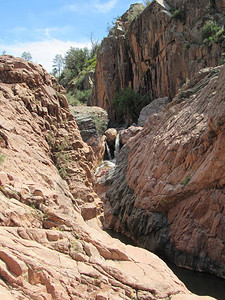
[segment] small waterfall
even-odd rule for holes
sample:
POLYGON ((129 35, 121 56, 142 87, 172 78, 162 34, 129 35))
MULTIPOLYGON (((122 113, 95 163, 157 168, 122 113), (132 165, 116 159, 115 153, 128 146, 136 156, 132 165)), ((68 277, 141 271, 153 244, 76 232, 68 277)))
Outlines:
POLYGON ((119 153, 120 147, 120 137, 118 133, 115 140, 115 144, 114 157, 115 161, 119 153))
POLYGON ((112 157, 109 146, 106 140, 105 144, 106 150, 108 157, 108 158, 111 162, 112 158, 112 157))

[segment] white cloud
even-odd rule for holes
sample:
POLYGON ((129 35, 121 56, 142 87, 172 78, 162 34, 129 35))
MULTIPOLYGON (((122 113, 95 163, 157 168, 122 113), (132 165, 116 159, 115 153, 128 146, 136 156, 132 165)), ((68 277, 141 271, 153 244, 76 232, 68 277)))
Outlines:
POLYGON ((117 0, 111 0, 107 2, 103 3, 100 2, 102 1, 97 0, 94 5, 98 12, 102 13, 106 13, 110 11, 115 6, 117 2, 117 0))
POLYGON ((16 27, 9 30, 9 35, 11 39, 15 41, 22 40, 26 37, 26 40, 31 40, 35 37, 36 40, 43 40, 44 38, 49 39, 53 39, 60 35, 64 35, 71 31, 71 27, 69 26, 64 26, 58 27, 60 26, 56 26, 54 27, 39 27, 35 28, 21 27, 16 27))
POLYGON ((64 10, 67 10, 75 12, 84 13, 88 12, 97 13, 107 13, 112 9, 113 9, 118 1, 119 0, 112 0, 105 2, 103 2, 99 0, 93 0, 89 2, 91 3, 84 2, 80 3, 75 3, 68 5, 64 7, 64 10))
POLYGON ((82 48, 86 47, 91 48, 90 42, 81 42, 67 41, 65 42, 61 40, 53 39, 48 39, 48 40, 33 42, 29 42, 10 45, 0 44, 0 54, 5 50, 7 54, 14 55, 12 56, 20 57, 24 51, 31 53, 33 62, 40 64, 49 72, 52 71, 52 62, 56 54, 61 54, 63 57, 68 49, 69 51, 70 47, 82 48))

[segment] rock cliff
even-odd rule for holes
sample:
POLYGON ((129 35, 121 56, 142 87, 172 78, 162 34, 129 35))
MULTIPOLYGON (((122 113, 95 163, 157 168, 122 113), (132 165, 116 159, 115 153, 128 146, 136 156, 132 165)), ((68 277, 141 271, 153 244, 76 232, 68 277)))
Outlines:
MULTIPOLYGON (((0 220, 0 298, 9 300, 14 299, 56 300, 79 299, 152 299, 193 300, 201 298, 190 293, 186 288, 159 258, 146 250, 124 244, 112 238, 98 227, 96 216, 102 211, 98 197, 92 190, 93 166, 94 157, 92 149, 84 143, 70 110, 62 88, 53 77, 47 74, 42 67, 10 56, 0 56, 0 220)), ((203 299, 213 299, 208 296, 203 299)))
POLYGON ((91 104, 99 106, 107 110, 111 120, 115 120, 115 114, 113 105, 113 101, 115 94, 124 88, 131 87, 137 92, 149 94, 149 102, 157 98, 168 97, 172 99, 178 91, 180 87, 198 71, 204 67, 213 66, 217 66, 222 60, 222 54, 225 50, 225 42, 222 38, 220 42, 203 42, 201 34, 201 29, 208 20, 215 20, 220 26, 224 25, 225 9, 224 1, 211 1, 207 0, 195 1, 191 0, 173 1, 156 0, 151 3, 131 24, 127 29, 127 23, 126 14, 122 17, 119 25, 123 30, 115 31, 114 35, 111 34, 103 40, 97 58, 97 63, 91 104))
POLYGON ((127 142, 125 147, 123 147, 114 173, 107 183, 112 182, 106 194, 108 201, 105 206, 105 226, 124 233, 135 240, 140 245, 167 257, 178 265, 198 270, 211 272, 225 278, 225 238, 223 229, 225 222, 225 157, 224 153, 225 145, 225 66, 202 69, 188 82, 162 112, 152 115, 142 130, 127 142))

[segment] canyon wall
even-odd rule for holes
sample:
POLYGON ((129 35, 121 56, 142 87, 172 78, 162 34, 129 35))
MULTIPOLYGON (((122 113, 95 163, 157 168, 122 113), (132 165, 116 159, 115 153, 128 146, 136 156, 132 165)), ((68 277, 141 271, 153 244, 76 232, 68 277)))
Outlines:
MULTIPOLYGON (((69 107, 62 87, 58 85, 54 77, 50 75, 39 65, 9 56, 0 56, 0 237, 0 298, 10 300, 14 299, 55 300, 98 299, 149 299, 196 300, 201 298, 189 292, 162 260, 155 255, 143 249, 123 244, 100 229, 97 216, 101 216, 102 204, 92 188, 94 155, 92 149, 84 143, 69 107)), ((202 299, 213 299, 208 296, 202 299)))
POLYGON ((108 188, 105 201, 105 227, 121 232, 132 238, 139 245, 166 257, 178 265, 198 270, 211 272, 225 278, 225 237, 223 228, 225 223, 225 94, 225 65, 219 67, 203 69, 190 79, 162 112, 152 115, 144 127, 137 135, 130 139, 122 149, 114 172, 111 177, 107 179, 108 188))
POLYGON ((113 101, 115 94, 124 88, 131 87, 137 92, 149 94, 149 102, 160 97, 168 97, 172 99, 178 91, 180 87, 198 71, 202 68, 209 66, 217 66, 222 60, 222 54, 224 51, 225 45, 224 41, 216 43, 203 43, 200 30, 206 22, 211 19, 216 20, 220 26, 224 25, 224 16, 225 6, 224 1, 211 1, 207 0, 195 1, 190 0, 178 1, 170 1, 158 0, 151 3, 131 24, 127 30, 127 23, 126 14, 117 22, 116 28, 120 28, 103 40, 97 58, 97 62, 93 92, 93 96, 90 104, 99 106, 107 110, 111 120, 115 120, 115 113, 113 105, 113 101), (181 13, 180 17, 173 17, 173 12, 176 10, 181 13))

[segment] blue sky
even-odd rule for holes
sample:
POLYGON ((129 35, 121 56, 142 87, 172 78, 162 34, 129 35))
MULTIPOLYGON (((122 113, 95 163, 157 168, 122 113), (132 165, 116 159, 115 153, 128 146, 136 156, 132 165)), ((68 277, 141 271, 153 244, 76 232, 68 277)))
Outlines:
POLYGON ((123 14, 129 7, 133 3, 141 2, 143 1, 121 0, 29 0, 1 0, 0 21, 1 28, 0 39, 0 55, 4 51, 9 54, 20 57, 24 51, 30 51, 34 62, 42 64, 48 71, 52 71, 52 61, 56 54, 63 54, 71 47, 78 47, 82 48, 89 45, 90 47, 90 36, 93 35, 94 39, 101 41, 107 34, 107 26, 114 18, 123 14))

